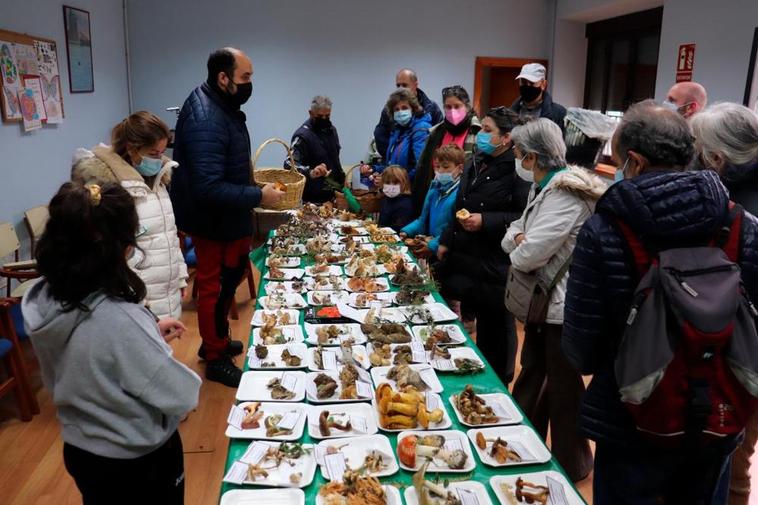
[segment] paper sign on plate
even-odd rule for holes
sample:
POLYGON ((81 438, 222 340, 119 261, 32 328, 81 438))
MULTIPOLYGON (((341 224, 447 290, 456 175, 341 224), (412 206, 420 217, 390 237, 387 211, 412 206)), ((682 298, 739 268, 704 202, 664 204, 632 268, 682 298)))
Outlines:
POLYGON ((425 402, 427 410, 432 411, 438 408, 441 408, 441 404, 439 399, 436 395, 426 392, 425 395, 425 402))
POLYGON ((295 427, 300 419, 301 413, 297 411, 291 411, 284 414, 284 415, 277 425, 278 428, 285 430, 294 430, 295 427))
POLYGON ((456 438, 452 438, 454 439, 446 439, 444 444, 444 448, 449 451, 453 452, 457 450, 463 450, 463 447, 461 443, 461 440, 456 438))
POLYGON ((226 482, 237 484, 242 484, 246 480, 248 473, 248 465, 239 461, 235 461, 231 466, 223 479, 226 482))
POLYGON ((551 505, 568 505, 568 500, 565 494, 564 488, 562 484, 548 475, 546 476, 546 480, 549 491, 548 504, 551 505))
POLYGON ((337 370, 337 360, 335 352, 328 350, 324 349, 321 354, 322 360, 323 369, 328 370, 337 370))
POLYGON ((232 406, 227 419, 227 423, 237 429, 242 430, 241 424, 245 417, 247 413, 244 409, 236 405, 232 405, 232 406))
POLYGON ((354 430, 363 433, 367 433, 368 431, 367 423, 365 418, 361 416, 357 416, 351 415, 350 418, 351 425, 354 430))
POLYGON ((281 383, 282 387, 283 387, 289 391, 295 391, 297 386, 297 377, 291 374, 284 373, 281 379, 281 383))
POLYGON ((347 468, 347 465, 345 459, 344 454, 338 452, 334 454, 327 454, 324 458, 324 463, 331 481, 342 482, 344 473, 347 468))
POLYGON ((425 384, 430 388, 434 388, 436 383, 434 369, 427 367, 419 370, 420 377, 425 384))
POLYGON ((473 492, 469 490, 462 488, 456 488, 457 495, 460 500, 462 505, 479 505, 479 501, 477 495, 473 492))
POLYGON ((358 380, 360 381, 356 381, 356 391, 359 397, 366 398, 371 398, 373 394, 373 390, 370 384, 366 382, 358 380))
POLYGON ((494 414, 502 420, 512 420, 512 415, 508 414, 504 407, 499 402, 494 402, 489 405, 492 409, 494 414))
POLYGON ((315 447, 314 445, 314 457, 317 463, 318 464, 323 466, 325 463, 324 459, 326 455, 327 451, 325 447, 323 446, 316 445, 315 447))
POLYGON ((412 340, 411 342, 412 360, 417 363, 426 363, 426 352, 423 343, 417 340, 412 340))
POLYGON ((521 457, 522 461, 535 461, 536 459, 532 453, 526 449, 526 447, 519 442, 509 440, 507 442, 511 449, 517 453, 521 457))
POLYGON ((455 370, 456 367, 453 361, 449 359, 435 359, 433 362, 433 366, 437 369, 442 371, 455 370))
POLYGON ((267 452, 269 448, 269 446, 260 442, 256 441, 251 443, 243 455, 239 460, 240 462, 245 463, 249 465, 255 465, 259 464, 267 452))
POLYGON ((371 375, 361 366, 356 366, 355 368, 357 373, 360 380, 370 384, 372 382, 371 375))

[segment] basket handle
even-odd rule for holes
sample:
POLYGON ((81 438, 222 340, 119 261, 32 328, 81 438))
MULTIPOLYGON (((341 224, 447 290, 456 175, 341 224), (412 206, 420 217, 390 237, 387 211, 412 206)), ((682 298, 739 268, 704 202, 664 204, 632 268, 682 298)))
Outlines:
POLYGON ((345 173, 345 181, 347 181, 351 175, 354 169, 362 166, 364 164, 362 163, 357 163, 359 164, 352 165, 345 173))
POLYGON ((281 144, 285 149, 290 162, 290 170, 294 172, 298 173, 295 167, 293 152, 288 144, 282 140, 278 138, 270 138, 262 143, 258 148, 255 153, 252 161, 251 174, 251 179, 255 178, 253 174, 259 157, 263 149, 267 146, 271 144, 276 143, 281 144))

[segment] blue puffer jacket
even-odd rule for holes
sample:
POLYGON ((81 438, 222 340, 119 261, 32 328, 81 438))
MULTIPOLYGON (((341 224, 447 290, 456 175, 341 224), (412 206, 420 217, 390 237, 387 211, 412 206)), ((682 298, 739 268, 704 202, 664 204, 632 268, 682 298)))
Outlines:
POLYGON ((453 220, 455 202, 460 180, 443 190, 437 181, 433 181, 426 196, 421 214, 418 218, 404 227, 401 231, 412 237, 416 235, 430 235, 434 237, 428 244, 429 249, 436 255, 439 244, 439 240, 442 233, 453 220))
MULTIPOLYGON (((631 255, 623 239, 616 230, 613 219, 619 218, 629 225, 648 247, 654 243, 658 249, 695 246, 708 241, 728 218, 728 194, 715 173, 710 171, 687 172, 653 171, 611 186, 598 203, 595 214, 584 225, 578 236, 567 286, 562 346, 568 358, 582 374, 595 374, 580 407, 580 429, 586 436, 599 442, 628 446, 640 443, 630 416, 620 402, 617 383, 614 374, 614 360, 634 291, 638 281, 631 255)), ((742 233, 742 245, 739 261, 744 282, 752 299, 758 299, 758 219, 746 213, 742 233)))
POLYGON ((175 214, 177 227, 188 234, 219 241, 230 241, 253 235, 251 211, 260 204, 262 190, 250 184, 250 168, 251 146, 244 112, 232 109, 206 82, 193 91, 184 103, 177 122, 173 157, 180 165, 174 172, 170 189, 170 194, 175 214))
POLYGON ((413 117, 409 124, 405 126, 395 125, 390 134, 389 143, 386 155, 387 165, 399 165, 407 170, 411 182, 415 174, 416 166, 420 157, 428 137, 431 126, 431 117, 427 112, 421 115, 413 117))

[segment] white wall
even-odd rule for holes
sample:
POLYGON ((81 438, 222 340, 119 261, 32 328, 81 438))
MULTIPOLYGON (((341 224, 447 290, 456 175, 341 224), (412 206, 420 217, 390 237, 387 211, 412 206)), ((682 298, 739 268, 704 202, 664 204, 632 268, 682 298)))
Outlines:
POLYGON ((607 19, 631 13, 638 12, 658 7, 664 4, 664 0, 557 0, 557 14, 559 19, 578 21, 586 23, 607 19))
MULTIPOLYGON (((174 125, 175 117, 163 111, 167 106, 181 105, 192 89, 206 78, 206 59, 211 50, 228 45, 239 47, 252 57, 255 72, 253 97, 242 109, 247 113, 253 148, 271 136, 287 140, 307 116, 310 99, 316 94, 328 94, 334 101, 332 119, 342 137, 342 163, 352 163, 363 159, 380 111, 394 85, 395 71, 406 65, 418 71, 421 88, 439 103, 441 87, 460 83, 473 95, 475 56, 550 58, 553 0, 475 0, 464 2, 452 0, 387 0, 380 2, 365 0, 288 0, 215 0, 211 8, 201 6, 205 2, 128 0, 128 20, 135 109, 149 109, 174 125)), ((284 155, 280 146, 272 146, 262 157, 264 165, 280 165, 284 155)))
POLYGON ((554 50, 552 59, 551 80, 552 94, 555 101, 567 107, 583 107, 587 48, 587 40, 585 36, 586 24, 581 22, 557 19, 555 24, 554 43, 554 50))
POLYGON ((111 127, 128 113, 123 31, 122 0, 76 0, 75 5, 90 12, 91 20, 95 92, 86 94, 69 94, 67 59, 62 3, 45 0, 3 0, 0 28, 56 40, 62 82, 65 116, 63 124, 47 126, 25 134, 18 123, 0 123, 0 169, 2 176, 0 187, 0 221, 12 221, 23 240, 26 236, 23 220, 23 211, 34 206, 47 203, 59 186, 69 178, 71 156, 76 147, 93 145, 108 139, 111 127))

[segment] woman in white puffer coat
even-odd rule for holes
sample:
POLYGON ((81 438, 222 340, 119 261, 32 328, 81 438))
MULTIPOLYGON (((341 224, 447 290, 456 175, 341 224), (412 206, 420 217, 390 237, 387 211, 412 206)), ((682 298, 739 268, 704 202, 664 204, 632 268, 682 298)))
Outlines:
POLYGON ((170 137, 169 128, 156 116, 144 110, 131 115, 114 127, 111 136, 111 146, 99 145, 90 150, 78 149, 74 156, 71 180, 85 184, 91 183, 118 182, 133 196, 141 227, 137 239, 138 248, 128 263, 144 282, 147 288, 146 306, 159 318, 179 318, 181 314, 181 302, 183 289, 187 286, 187 270, 179 243, 173 210, 167 187, 171 179, 172 170, 179 165, 163 155, 170 137))

